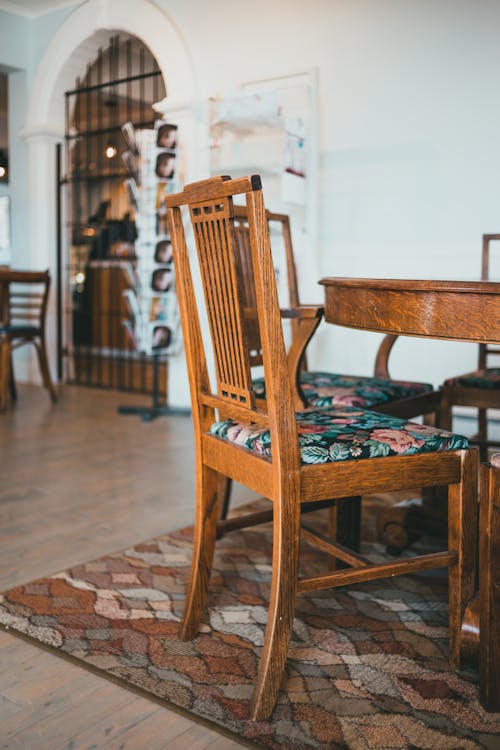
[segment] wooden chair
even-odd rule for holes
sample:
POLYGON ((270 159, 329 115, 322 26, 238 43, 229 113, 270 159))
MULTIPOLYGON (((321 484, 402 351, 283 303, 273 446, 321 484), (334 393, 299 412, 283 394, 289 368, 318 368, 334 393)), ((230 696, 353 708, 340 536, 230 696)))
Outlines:
MULTIPOLYGON (((306 349, 323 317, 323 306, 310 307, 308 317, 298 317, 296 311, 301 308, 299 296, 298 282, 289 215, 265 211, 270 236, 281 240, 285 256, 289 309, 281 309, 282 319, 290 319, 291 343, 288 352, 288 368, 292 381, 295 407, 297 411, 307 408, 330 408, 334 405, 354 405, 405 418, 411 418, 423 415, 426 422, 434 422, 441 396, 430 384, 395 380, 390 377, 388 364, 390 354, 398 336, 386 335, 381 342, 376 356, 373 376, 355 376, 323 371, 308 371, 306 349)), ((409 513, 419 513, 421 507, 405 504, 400 508, 391 508, 380 512, 377 522, 378 535, 392 553, 397 554, 422 534, 408 529, 407 517, 409 513)), ((256 306, 253 283, 246 283, 246 276, 252 277, 249 221, 246 205, 234 205, 234 235, 242 269, 244 303, 249 309, 256 306)), ((335 529, 343 543, 355 550, 359 548, 361 516, 361 498, 350 498, 348 503, 338 502, 331 510, 331 530, 335 529)), ((253 326, 250 359, 250 366, 262 365, 262 352, 257 327, 253 326)), ((226 519, 230 503, 232 485, 231 480, 221 483, 221 517, 226 519)), ((253 387, 257 399, 266 400, 265 378, 253 378, 253 387)))
POLYGON ((30 271, 4 270, 0 272, 0 281, 3 285, 3 313, 0 317, 0 392, 1 408, 5 408, 8 389, 13 400, 17 398, 12 358, 12 351, 27 344, 33 344, 36 350, 43 382, 53 403, 57 398, 49 370, 45 338, 45 323, 50 284, 50 271, 41 272, 30 271))
MULTIPOLYGON (((500 441, 488 438, 488 430, 487 409, 500 408, 500 367, 488 366, 492 357, 500 357, 500 348, 479 344, 478 370, 461 375, 446 380, 442 387, 441 395, 440 423, 443 428, 451 429, 452 423, 452 411, 454 406, 461 406, 476 407, 478 411, 478 432, 471 440, 479 445, 482 460, 487 460, 488 446, 500 446, 500 441)), ((483 234, 481 280, 489 280, 490 246, 491 241, 500 241, 500 234, 483 234)))
MULTIPOLYGON (((466 439, 425 426, 350 406, 295 413, 292 384, 285 349, 260 178, 256 176, 237 179, 214 178, 186 186, 182 193, 166 196, 191 394, 195 445, 196 481, 196 512, 193 559, 180 632, 181 639, 195 638, 206 604, 216 538, 228 531, 273 518, 272 576, 267 624, 249 713, 253 720, 266 719, 273 710, 283 673, 297 594, 444 566, 449 567, 450 659, 454 667, 460 664, 462 614, 473 588, 478 466, 477 451, 468 448, 466 439), (377 564, 301 524, 301 514, 327 505, 331 499, 437 484, 449 486, 449 548, 442 552, 377 564), (218 488, 220 477, 230 477, 272 501, 272 511, 219 521, 218 488), (251 258, 256 305, 252 310, 244 306, 243 277, 234 235, 233 195, 244 196, 248 212, 251 258), (199 307, 204 308, 195 293, 181 210, 188 205, 194 235, 215 362, 216 386, 210 383, 205 348, 210 343, 201 335, 199 307), (298 578, 300 532, 307 541, 350 567, 312 577, 298 578), (250 372, 251 334, 257 324, 259 330, 267 396, 265 411, 257 405, 250 372)), ((306 307, 296 313, 306 318, 315 312, 306 307)))
MULTIPOLYGON (((280 235, 284 248, 290 310, 282 309, 282 318, 291 318, 291 344, 289 352, 289 370, 294 373, 295 401, 297 409, 307 407, 328 408, 335 404, 352 405, 375 409, 380 412, 410 418, 421 415, 434 415, 439 407, 439 395, 430 384, 392 379, 389 373, 389 357, 398 335, 385 335, 376 354, 373 376, 356 376, 330 372, 308 371, 305 350, 320 323, 323 316, 323 307, 317 306, 316 316, 306 320, 295 316, 293 311, 300 308, 298 282, 289 216, 266 210, 266 216, 270 235, 280 235)), ((245 206, 234 205, 234 233, 238 248, 242 256, 243 274, 249 267, 250 254, 248 214, 245 206)), ((254 379, 254 389, 258 398, 265 398, 265 378, 254 379)), ((251 293, 251 286, 245 292, 251 293)))

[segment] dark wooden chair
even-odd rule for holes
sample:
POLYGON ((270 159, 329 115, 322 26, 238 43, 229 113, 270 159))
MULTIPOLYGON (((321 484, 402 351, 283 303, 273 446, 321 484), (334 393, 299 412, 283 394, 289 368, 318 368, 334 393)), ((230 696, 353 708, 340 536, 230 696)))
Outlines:
POLYGON ((9 389, 12 400, 16 400, 17 396, 12 357, 13 351, 22 346, 32 344, 36 350, 43 382, 53 403, 58 399, 50 376, 45 337, 45 325, 47 306, 50 288, 50 272, 8 270, 0 270, 0 282, 3 288, 2 301, 3 312, 0 316, 0 392, 1 407, 5 409, 9 389))
MULTIPOLYGON (((489 366, 493 357, 500 358, 500 348, 479 344, 478 370, 447 379, 442 387, 440 416, 442 428, 451 429, 454 406, 476 407, 478 411, 478 425, 477 434, 471 439, 480 446, 481 459, 486 460, 489 446, 500 446, 500 441, 488 438, 488 420, 487 409, 500 409, 500 367, 489 366)), ((481 280, 489 280, 490 250, 491 241, 500 241, 500 234, 483 234, 481 280)))
POLYGON ((195 448, 196 478, 196 514, 192 565, 180 631, 182 640, 196 637, 206 605, 216 537, 237 528, 273 518, 272 574, 268 619, 249 714, 255 720, 271 715, 281 682, 294 615, 296 597, 299 593, 445 566, 449 567, 449 647, 451 664, 460 664, 462 615, 473 591, 478 469, 477 451, 468 448, 467 439, 387 415, 348 406, 336 406, 329 410, 295 412, 292 384, 287 362, 260 178, 256 176, 237 179, 214 178, 186 186, 182 193, 166 196, 191 393, 195 448), (446 551, 378 564, 301 524, 301 514, 329 503, 330 499, 437 484, 449 486, 449 537, 446 551), (218 503, 219 478, 230 477, 270 500, 272 511, 220 521, 218 503), (243 276, 234 235, 233 195, 244 197, 248 212, 252 269, 257 307, 249 309, 244 305, 243 276), (301 532, 307 541, 346 564, 347 568, 299 579, 299 539, 301 532), (251 330, 257 325, 259 330, 267 395, 265 411, 257 405, 250 372, 251 330), (188 205, 206 306, 195 292, 181 208, 188 205), (210 346, 200 327, 200 311, 208 315, 217 384, 210 383, 205 346, 210 346))

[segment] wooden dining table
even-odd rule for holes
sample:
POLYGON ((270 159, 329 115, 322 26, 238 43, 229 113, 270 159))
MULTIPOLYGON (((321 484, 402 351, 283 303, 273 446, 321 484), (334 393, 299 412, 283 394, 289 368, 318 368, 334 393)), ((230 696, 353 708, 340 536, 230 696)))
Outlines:
MULTIPOLYGON (((400 335, 500 345, 500 282, 488 281, 418 280, 327 277, 318 282, 324 286, 325 300, 325 320, 330 323, 353 328, 400 335)), ((479 666, 481 703, 490 710, 500 710, 500 466, 485 464, 481 467, 481 487, 478 567, 479 588, 476 596, 465 612, 463 621, 464 641, 477 659, 479 666)))

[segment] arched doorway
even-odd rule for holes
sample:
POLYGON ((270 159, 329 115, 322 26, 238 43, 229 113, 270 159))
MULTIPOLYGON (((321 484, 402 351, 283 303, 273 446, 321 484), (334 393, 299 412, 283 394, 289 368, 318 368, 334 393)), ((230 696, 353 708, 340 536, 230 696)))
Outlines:
MULTIPOLYGON (((192 62, 184 40, 166 14, 148 0, 123 0, 119 3, 108 0, 89 0, 67 17, 51 40, 40 63, 35 77, 29 102, 27 120, 23 135, 28 145, 28 167, 30 175, 27 216, 29 241, 24 255, 18 262, 26 267, 48 267, 57 276, 56 259, 56 163, 53 146, 64 140, 64 95, 86 64, 94 59, 100 46, 108 40, 110 31, 122 31, 138 37, 149 50, 157 62, 167 89, 167 96, 164 107, 182 130, 185 155, 185 178, 190 179, 198 173, 196 137, 193 114, 196 91, 192 62)), ((186 388, 182 358, 177 357, 170 367, 171 403, 182 405, 188 403, 189 396, 186 388)), ((54 294, 51 301, 48 337, 52 368, 55 372, 56 344, 56 302, 54 294)), ((24 375, 29 379, 37 380, 36 367, 31 368, 28 361, 24 375)))
MULTIPOLYGON (((66 116, 64 168, 58 179, 66 214, 59 219, 59 268, 64 268, 62 287, 69 304, 65 310, 57 310, 65 337, 60 348, 58 365, 65 381, 83 385, 151 393, 153 384, 152 359, 137 345, 135 329, 139 324, 127 306, 131 294, 136 308, 141 291, 140 269, 153 260, 144 241, 144 227, 138 234, 134 193, 141 191, 139 174, 144 168, 135 135, 152 133, 158 118, 152 106, 166 96, 165 84, 156 61, 146 46, 134 36, 116 32, 76 80, 72 89, 66 92, 66 116), (147 255, 140 262, 136 252, 147 255)), ((167 367, 164 358, 159 366, 160 391, 166 396, 167 367)), ((154 185, 147 189, 154 210, 154 185)))

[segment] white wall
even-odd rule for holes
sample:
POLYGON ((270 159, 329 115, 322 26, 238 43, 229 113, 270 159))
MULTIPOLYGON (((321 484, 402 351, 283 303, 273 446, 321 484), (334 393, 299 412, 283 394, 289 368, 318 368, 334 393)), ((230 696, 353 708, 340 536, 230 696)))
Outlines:
MULTIPOLYGON (((500 99, 497 94, 500 69, 500 2, 493 0, 255 0, 250 4, 241 0, 156 0, 186 41, 193 63, 201 103, 209 96, 220 94, 248 80, 279 75, 318 66, 320 169, 318 200, 320 244, 310 252, 317 253, 321 275, 401 276, 429 278, 475 277, 479 274, 481 233, 500 231, 500 212, 498 208, 500 99)), ((399 341, 391 361, 394 377, 424 379, 438 384, 446 375, 474 366, 476 349, 472 345, 406 339, 399 341)), ((311 365, 366 374, 370 372, 377 336, 324 326, 316 340, 311 365)), ((70 10, 31 21, 31 57, 28 83, 51 35, 70 10)), ((0 64, 14 64, 3 46, 5 14, 0 14, 0 64)), ((303 293, 305 303, 322 299, 322 290, 311 284, 303 293)))
POLYGON ((26 239, 25 225, 22 215, 22 196, 26 178, 26 154, 18 134, 24 123, 26 112, 27 80, 26 73, 26 59, 29 55, 28 34, 26 20, 0 12, 0 68, 9 75, 8 86, 9 106, 8 119, 9 151, 9 183, 0 184, 0 194, 10 196, 11 229, 11 248, 0 256, 0 263, 10 263, 14 254, 12 249, 24 246, 26 239))
MULTIPOLYGON (((500 69, 500 2, 488 0, 310 0, 306 3, 287 0, 256 0, 251 4, 226 0, 183 2, 160 0, 185 35, 194 60, 201 92, 208 96, 235 86, 241 81, 319 66, 320 184, 318 198, 320 235, 319 255, 321 274, 429 278, 478 277, 482 232, 500 231, 499 179, 500 171, 500 98, 497 94, 500 69)), ((438 385, 446 375, 475 365, 476 347, 464 344, 401 339, 392 355, 393 376, 429 380, 438 385)), ((320 331, 312 365, 368 374, 378 336, 327 327, 320 331)), ((321 299, 321 289, 303 289, 304 302, 321 299)))

